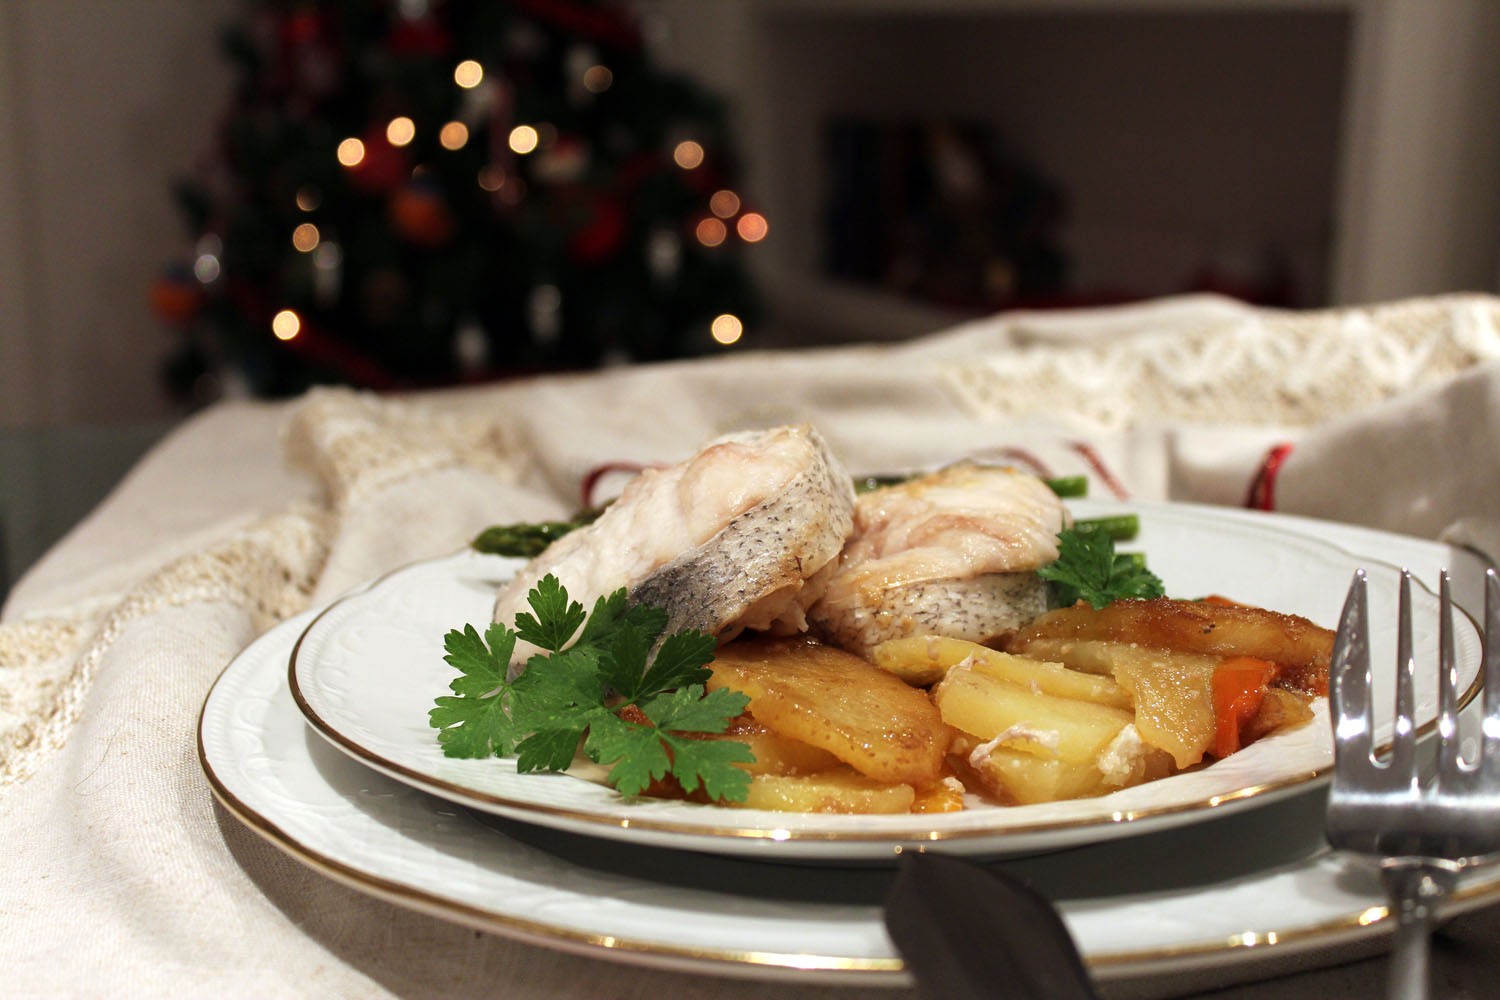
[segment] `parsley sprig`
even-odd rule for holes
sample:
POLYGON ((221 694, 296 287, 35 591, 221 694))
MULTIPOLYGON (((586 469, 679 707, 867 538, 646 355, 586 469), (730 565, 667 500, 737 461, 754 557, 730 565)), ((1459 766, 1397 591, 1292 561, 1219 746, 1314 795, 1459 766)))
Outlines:
POLYGON ((1070 606, 1083 599, 1098 610, 1121 598, 1156 598, 1164 594, 1163 582, 1134 554, 1116 552, 1113 538, 1107 527, 1080 523, 1058 533, 1059 559, 1038 570, 1038 574, 1052 584, 1057 603, 1061 606, 1070 606))
POLYGON ((705 633, 687 630, 662 638, 667 616, 659 608, 628 604, 625 589, 599 599, 590 614, 549 574, 528 593, 529 612, 517 614, 514 629, 494 622, 481 635, 472 624, 446 634, 444 659, 461 673, 449 684, 454 695, 438 697, 428 718, 447 757, 515 756, 518 772, 567 771, 581 746, 587 758, 610 767, 607 780, 625 796, 635 796, 669 774, 690 794, 700 788, 712 800, 743 801, 749 790, 749 774, 734 764, 754 761, 745 743, 700 738, 722 733, 749 703, 745 694, 725 689, 705 691, 716 641, 705 633), (508 669, 518 640, 541 648, 513 678, 508 669))

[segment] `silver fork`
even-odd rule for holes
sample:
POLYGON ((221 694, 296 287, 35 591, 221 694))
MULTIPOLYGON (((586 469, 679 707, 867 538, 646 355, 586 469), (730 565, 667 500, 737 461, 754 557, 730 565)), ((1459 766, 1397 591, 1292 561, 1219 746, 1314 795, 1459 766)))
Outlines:
POLYGON ((1436 765, 1431 779, 1424 783, 1418 765, 1412 644, 1410 573, 1401 573, 1398 625, 1395 728, 1389 757, 1377 760, 1374 740, 1366 576, 1363 569, 1355 574, 1343 610, 1331 660, 1330 698, 1335 744, 1335 766, 1327 813, 1327 837, 1334 847, 1379 857, 1383 882, 1396 918, 1389 995, 1394 998, 1428 997, 1430 936, 1435 914, 1450 893, 1460 872, 1500 851, 1500 580, 1492 568, 1485 576, 1485 634, 1483 716, 1479 749, 1466 760, 1462 752, 1449 578, 1445 570, 1440 578, 1439 672, 1436 765))

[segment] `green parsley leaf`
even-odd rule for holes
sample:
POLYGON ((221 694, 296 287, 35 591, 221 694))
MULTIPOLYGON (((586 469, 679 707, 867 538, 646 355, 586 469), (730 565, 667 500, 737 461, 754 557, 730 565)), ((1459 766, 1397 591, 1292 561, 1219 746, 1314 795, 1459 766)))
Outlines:
POLYGON ((640 709, 658 728, 675 732, 722 733, 730 721, 743 712, 748 704, 748 696, 733 690, 719 689, 706 693, 702 685, 694 684, 689 686, 662 693, 639 703, 640 709))
POLYGON ((620 588, 612 594, 598 599, 578 640, 580 644, 596 644, 607 640, 610 634, 617 629, 626 625, 636 628, 652 642, 656 641, 665 630, 668 618, 664 609, 647 605, 629 605, 625 588, 620 588))
POLYGON ((714 799, 743 800, 749 791, 749 775, 735 764, 754 762, 745 743, 698 738, 724 732, 731 720, 743 712, 749 699, 735 691, 704 692, 715 647, 713 636, 688 630, 661 639, 667 616, 661 609, 630 604, 623 589, 598 600, 591 615, 569 597, 557 578, 548 575, 527 596, 531 610, 517 615, 515 631, 491 624, 483 640, 472 626, 448 634, 449 662, 464 673, 450 685, 457 697, 439 698, 429 717, 448 756, 515 755, 518 771, 563 771, 571 766, 581 745, 588 758, 611 767, 609 781, 623 794, 633 797, 670 773, 689 793, 701 787, 714 799), (508 662, 519 639, 540 647, 517 678, 507 680, 508 662))
POLYGON ((509 755, 523 733, 513 724, 508 712, 512 685, 508 680, 508 668, 516 637, 514 632, 492 623, 482 638, 472 625, 448 633, 445 638, 445 660, 462 674, 450 683, 454 697, 439 697, 429 715, 429 724, 439 730, 438 739, 446 756, 468 758, 509 755))
POLYGON ((639 695, 644 696, 687 686, 705 684, 713 673, 706 665, 712 661, 716 645, 714 637, 703 632, 684 631, 669 637, 662 642, 649 669, 639 681, 639 695))
POLYGON ((520 639, 553 652, 561 650, 585 621, 586 613, 581 603, 570 601, 565 590, 555 576, 548 574, 528 593, 528 601, 533 613, 521 612, 516 617, 516 632, 520 639))
POLYGON ((1038 574, 1052 584, 1057 604, 1067 607, 1082 599, 1098 610, 1119 599, 1161 597, 1165 591, 1161 580, 1138 560, 1129 555, 1116 553, 1113 539, 1108 531, 1098 527, 1076 526, 1058 533, 1059 558, 1053 563, 1039 569, 1038 574))

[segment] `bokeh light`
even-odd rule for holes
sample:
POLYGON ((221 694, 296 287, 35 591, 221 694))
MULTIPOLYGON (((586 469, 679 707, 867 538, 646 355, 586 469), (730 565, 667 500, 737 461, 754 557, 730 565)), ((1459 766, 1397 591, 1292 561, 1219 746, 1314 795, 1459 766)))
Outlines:
POLYGON ((321 237, 318 229, 313 223, 301 223, 293 230, 292 243, 295 249, 305 253, 310 252, 318 246, 321 237))
POLYGON ((703 163, 705 156, 704 148, 697 142, 692 140, 685 140, 678 143, 674 150, 673 155, 674 162, 683 169, 694 169, 703 163))
POLYGON ((340 164, 346 167, 355 167, 363 161, 365 154, 365 148, 363 143, 359 138, 349 137, 338 144, 336 156, 340 164))
POLYGON ((529 154, 536 149, 539 141, 539 133, 535 127, 523 124, 515 126, 509 134, 508 141, 509 148, 519 155, 529 154))
POLYGON ((736 221, 736 230, 740 238, 748 243, 756 243, 765 238, 769 230, 768 222, 762 214, 755 212, 747 212, 736 221))
POLYGON ((386 132, 387 141, 393 146, 400 147, 408 145, 415 137, 415 124, 411 118, 403 116, 394 117, 387 125, 386 132))
POLYGON ((715 341, 723 345, 730 345, 739 341, 743 334, 743 325, 740 319, 732 314, 727 313, 717 316, 712 322, 710 328, 711 335, 715 341))
POLYGON ((710 198, 709 206, 713 214, 723 219, 727 219, 735 215, 740 210, 741 200, 734 191, 726 189, 717 190, 710 198))
POLYGON ((477 183, 482 190, 492 193, 498 191, 506 184, 507 176, 504 168, 494 164, 489 164, 479 169, 477 177, 477 183))
POLYGON ((584 86, 590 93, 599 94, 609 89, 613 81, 613 75, 611 70, 603 65, 596 64, 585 70, 582 80, 584 86))
POLYGON ((467 143, 469 136, 469 129, 464 123, 457 121, 450 121, 443 126, 439 133, 439 143, 447 150, 457 150, 461 148, 467 143))
POLYGON ((722 220, 714 217, 708 217, 701 220, 696 227, 695 236, 704 247, 716 247, 722 244, 727 236, 727 228, 722 220))
POLYGON ((484 75, 483 66, 478 62, 469 58, 458 63, 454 71, 454 81, 460 88, 471 89, 477 86, 482 82, 484 75))
POLYGON ((284 309, 275 314, 272 320, 272 331, 276 338, 283 341, 289 341, 295 338, 301 332, 301 320, 297 313, 290 309, 284 309))

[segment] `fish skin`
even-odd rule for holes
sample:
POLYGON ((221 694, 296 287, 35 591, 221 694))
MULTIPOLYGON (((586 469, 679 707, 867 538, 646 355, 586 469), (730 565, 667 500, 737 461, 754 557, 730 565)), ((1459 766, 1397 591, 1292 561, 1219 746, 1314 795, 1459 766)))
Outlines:
POLYGON ((986 644, 1002 638, 1048 609, 1048 589, 1034 570, 1057 558, 1056 535, 1068 522, 1067 512, 1055 494, 1037 478, 1015 470, 959 463, 922 477, 862 495, 856 504, 855 533, 809 616, 814 631, 827 641, 866 657, 882 641, 931 633, 986 644))
POLYGON ((1011 634, 1048 610, 1049 596, 1046 582, 1034 572, 992 573, 969 578, 926 581, 890 588, 873 601, 836 610, 816 604, 811 615, 814 631, 833 644, 866 657, 883 641, 917 635, 939 635, 988 645, 1011 634))
MULTIPOLYGON (((726 641, 748 626, 783 633, 806 630, 805 610, 836 561, 853 524, 854 493, 852 479, 818 432, 806 424, 725 436, 710 443, 691 458, 665 470, 649 470, 652 478, 632 483, 598 520, 556 541, 517 574, 497 595, 494 618, 507 624, 525 607, 525 593, 548 572, 555 574, 573 599, 590 608, 596 599, 625 586, 631 602, 661 607, 667 614, 666 634, 694 628, 726 641), (696 539, 705 533, 701 511, 677 510, 673 503, 685 497, 691 503, 701 467, 694 462, 730 462, 749 451, 751 467, 756 449, 776 453, 760 468, 745 468, 745 476, 771 475, 747 490, 748 507, 726 515, 721 526, 695 545, 696 539), (657 526, 653 551, 630 565, 610 563, 616 546, 639 546, 642 520, 682 514, 682 524, 657 526), (786 479, 776 479, 788 455, 801 464, 786 479), (591 562, 605 564, 603 574, 590 574, 591 562)), ((735 469, 721 464, 711 470, 736 498, 735 469)), ((531 651, 518 648, 515 658, 524 660, 531 651)))

